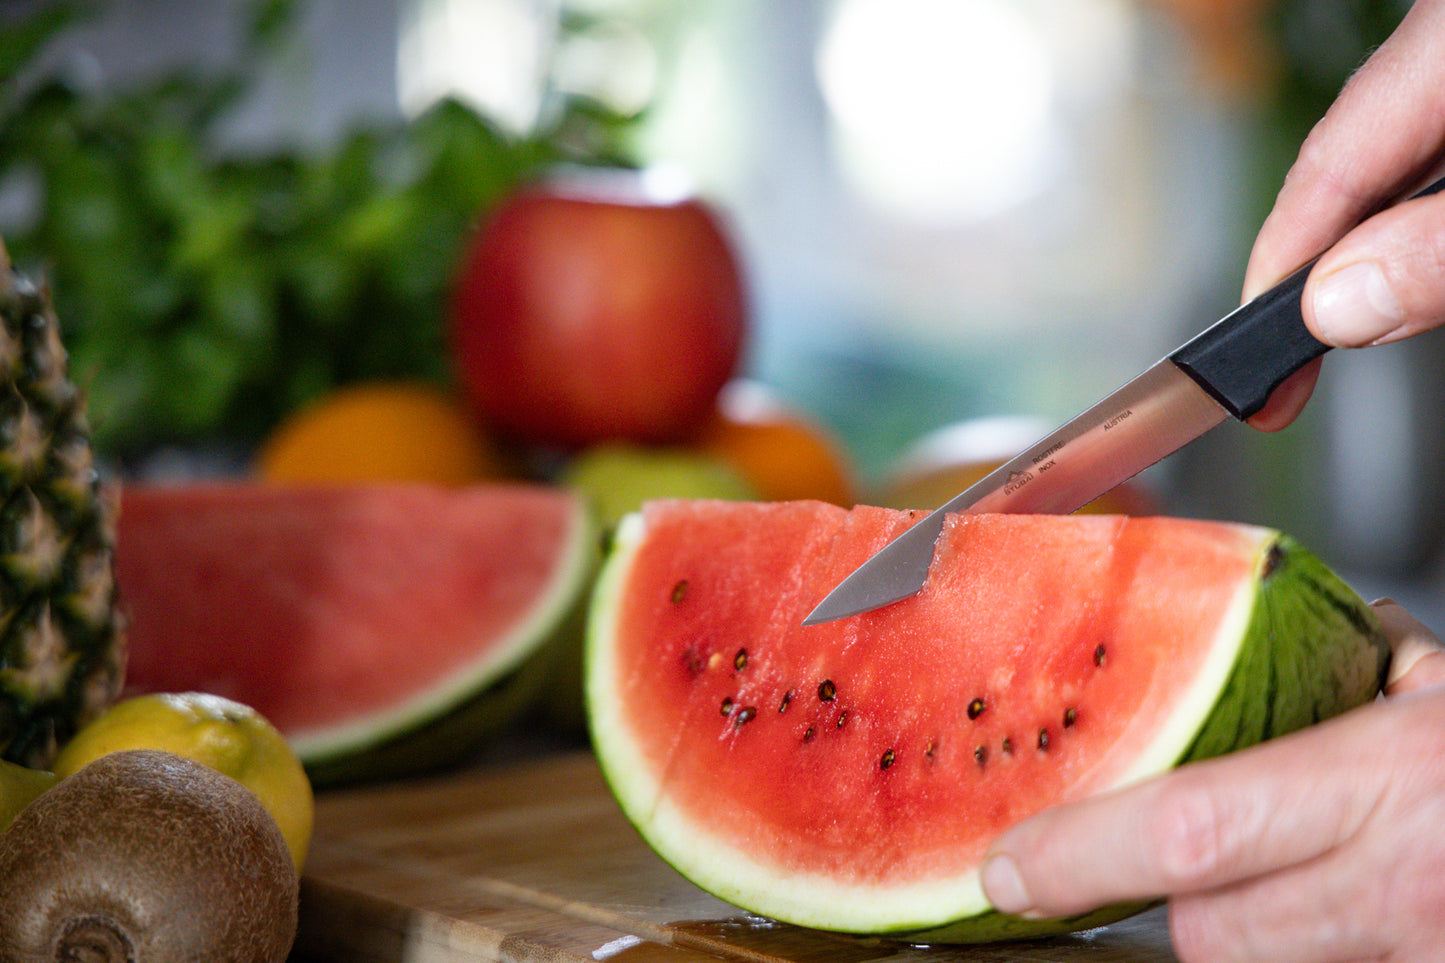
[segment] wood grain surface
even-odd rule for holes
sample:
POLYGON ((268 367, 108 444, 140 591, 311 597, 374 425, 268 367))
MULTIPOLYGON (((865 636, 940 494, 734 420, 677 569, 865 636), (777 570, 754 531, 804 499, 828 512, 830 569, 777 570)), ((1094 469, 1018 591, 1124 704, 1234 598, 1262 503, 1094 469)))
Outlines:
POLYGON ((947 960, 992 963, 1155 963, 1173 962, 1162 911, 1157 910, 1106 928, 1066 938, 970 947, 919 947, 817 932, 755 918, 703 892, 677 874, 648 848, 615 805, 590 754, 579 752, 478 769, 444 778, 327 793, 317 799, 317 828, 302 883, 300 928, 293 958, 299 963, 470 963, 474 961, 664 963, 717 960, 757 963, 940 963, 947 960))

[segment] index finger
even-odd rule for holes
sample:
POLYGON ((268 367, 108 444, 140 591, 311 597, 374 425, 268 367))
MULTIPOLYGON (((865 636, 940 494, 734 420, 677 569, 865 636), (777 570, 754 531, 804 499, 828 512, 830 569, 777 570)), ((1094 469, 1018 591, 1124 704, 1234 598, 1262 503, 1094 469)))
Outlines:
POLYGON ((1071 915, 1111 903, 1204 891, 1309 860, 1348 839, 1368 817, 1377 789, 1366 778, 1321 779, 1321 768, 1364 774, 1378 755, 1376 726, 1361 723, 1364 710, 1344 726, 1337 720, 1225 757, 1185 767, 1128 788, 1045 811, 1003 833, 992 846, 981 875, 986 894, 995 907, 1006 912, 1053 916, 1071 915))
POLYGON ((1445 144, 1445 114, 1438 108, 1445 81, 1445 4, 1416 3, 1405 15, 1397 29, 1356 73, 1306 139, 1255 242, 1246 273, 1244 297, 1252 297, 1321 252, 1386 203, 1424 185, 1445 144))

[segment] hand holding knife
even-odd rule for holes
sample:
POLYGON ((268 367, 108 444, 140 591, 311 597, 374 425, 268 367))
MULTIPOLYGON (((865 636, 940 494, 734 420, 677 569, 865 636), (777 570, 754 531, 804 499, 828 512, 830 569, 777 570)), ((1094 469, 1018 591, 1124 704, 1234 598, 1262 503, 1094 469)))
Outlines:
MULTIPOLYGON (((915 524, 838 584, 809 614, 802 624, 813 625, 865 612, 915 594, 926 581, 936 539, 948 514, 964 512, 1069 513, 1184 446, 1230 417, 1243 420, 1261 411, 1272 393, 1286 378, 1330 349, 1310 334, 1301 314, 1301 296, 1313 259, 1270 289, 1241 306, 1099 402, 1032 445, 915 524)), ((1412 196, 1417 197, 1445 190, 1444 177, 1412 196)))

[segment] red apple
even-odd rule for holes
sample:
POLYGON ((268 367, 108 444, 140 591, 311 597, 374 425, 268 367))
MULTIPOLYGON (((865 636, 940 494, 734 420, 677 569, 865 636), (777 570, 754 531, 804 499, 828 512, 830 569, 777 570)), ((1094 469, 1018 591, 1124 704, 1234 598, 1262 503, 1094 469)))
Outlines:
POLYGON ((481 420, 515 442, 579 447, 608 439, 652 443, 683 441, 705 421, 721 388, 737 369, 747 322, 744 286, 738 260, 715 210, 695 195, 660 197, 650 191, 646 174, 615 171, 535 184, 518 190, 490 213, 468 245, 456 288, 451 320, 452 347, 461 389, 481 420))

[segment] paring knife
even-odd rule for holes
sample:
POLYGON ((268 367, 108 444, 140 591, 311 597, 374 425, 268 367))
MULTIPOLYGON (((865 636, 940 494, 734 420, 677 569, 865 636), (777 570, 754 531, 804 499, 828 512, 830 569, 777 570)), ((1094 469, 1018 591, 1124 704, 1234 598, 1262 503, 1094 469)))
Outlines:
MULTIPOLYGON (((948 513, 977 512, 1068 514, 1209 431, 1230 416, 1244 420, 1261 410, 1272 392, 1290 375, 1330 348, 1310 335, 1301 314, 1301 296, 1313 259, 1274 287, 1241 306, 1093 406, 1044 437, 909 528, 843 580, 804 619, 803 625, 815 625, 871 610, 916 594, 925 583, 937 539, 948 513)), ((1412 197, 1445 190, 1444 177, 1412 197)))

